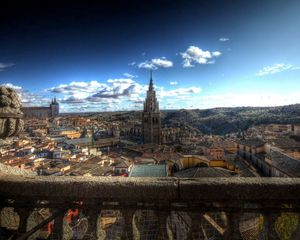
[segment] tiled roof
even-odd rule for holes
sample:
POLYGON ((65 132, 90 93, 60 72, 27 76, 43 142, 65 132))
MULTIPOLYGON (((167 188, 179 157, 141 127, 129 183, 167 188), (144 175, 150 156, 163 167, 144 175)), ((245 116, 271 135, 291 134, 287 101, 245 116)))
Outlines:
POLYGON ((133 167, 130 173, 129 177, 166 177, 168 174, 166 166, 167 165, 161 164, 157 165, 133 165, 133 167))
POLYGON ((288 156, 278 151, 274 151, 274 150, 270 152, 266 157, 272 160, 272 165, 274 166, 293 177, 300 177, 300 160, 295 159, 288 156))
POLYGON ((90 144, 92 143, 92 139, 90 138, 79 138, 77 139, 69 139, 65 140, 65 143, 70 144, 76 145, 85 144, 90 144))
POLYGON ((291 138, 287 136, 282 136, 279 138, 273 139, 269 141, 270 143, 270 144, 274 145, 279 148, 285 149, 286 148, 290 149, 293 148, 300 148, 300 142, 295 140, 296 139, 291 138))
POLYGON ((245 145, 251 147, 258 147, 266 143, 266 142, 261 139, 257 138, 252 138, 254 139, 248 139, 240 140, 240 142, 239 143, 243 145, 245 145))

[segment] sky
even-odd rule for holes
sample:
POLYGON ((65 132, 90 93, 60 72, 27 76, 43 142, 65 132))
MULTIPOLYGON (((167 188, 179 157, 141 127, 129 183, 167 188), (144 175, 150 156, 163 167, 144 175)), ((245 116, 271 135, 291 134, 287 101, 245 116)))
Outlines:
POLYGON ((15 88, 20 94, 24 106, 48 106, 53 96, 59 100, 61 112, 86 112, 132 110, 141 110, 149 82, 150 69, 152 69, 156 93, 162 109, 203 109, 217 107, 256 106, 274 106, 300 103, 300 13, 300 1, 296 0, 212 0, 208 1, 180 0, 142 1, 138 0, 82 1, 20 1, 12 0, 1 3, 0 14, 0 84, 15 88))

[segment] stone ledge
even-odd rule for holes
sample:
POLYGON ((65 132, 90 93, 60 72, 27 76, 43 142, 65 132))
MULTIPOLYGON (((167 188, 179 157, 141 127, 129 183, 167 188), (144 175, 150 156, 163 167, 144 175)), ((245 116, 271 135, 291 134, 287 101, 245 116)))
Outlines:
POLYGON ((5 175, 0 176, 0 196, 7 198, 29 198, 43 200, 53 199, 58 201, 61 200, 72 200, 70 201, 90 200, 95 199, 103 201, 134 201, 149 202, 157 200, 162 200, 172 201, 177 199, 178 191, 177 179, 173 178, 136 178, 114 177, 66 177, 36 176, 32 177, 5 175))
POLYGON ((300 178, 269 178, 247 177, 238 177, 234 178, 209 178, 187 179, 180 179, 179 183, 180 195, 182 201, 210 200, 229 201, 233 200, 242 201, 240 200, 249 201, 271 200, 278 201, 295 201, 300 200, 300 178))
POLYGON ((74 177, 64 176, 60 177, 42 176, 24 176, 6 175, 0 174, 0 197, 6 199, 11 198, 24 200, 28 199, 43 200, 68 201, 85 201, 89 200, 125 202, 141 202, 156 203, 161 201, 166 202, 223 201, 254 201, 258 202, 262 200, 287 201, 296 201, 300 200, 300 178, 203 178, 199 179, 169 178, 135 178, 113 177, 74 177))

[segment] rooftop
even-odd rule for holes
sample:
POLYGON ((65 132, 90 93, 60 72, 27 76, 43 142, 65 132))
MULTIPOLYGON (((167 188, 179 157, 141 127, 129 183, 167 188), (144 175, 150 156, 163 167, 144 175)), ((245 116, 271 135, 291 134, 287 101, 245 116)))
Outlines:
POLYGON ((168 175, 167 169, 166 165, 162 164, 158 164, 160 165, 133 165, 133 167, 130 173, 129 177, 167 177, 168 175))
POLYGON ((290 176, 293 177, 300 177, 300 160, 295 159, 284 154, 278 151, 276 151, 272 150, 269 154, 266 155, 267 158, 271 159, 273 165, 286 173, 290 176))
POLYGON ((261 146, 265 144, 266 142, 259 138, 255 138, 251 139, 247 139, 241 140, 239 142, 240 144, 255 148, 261 146))

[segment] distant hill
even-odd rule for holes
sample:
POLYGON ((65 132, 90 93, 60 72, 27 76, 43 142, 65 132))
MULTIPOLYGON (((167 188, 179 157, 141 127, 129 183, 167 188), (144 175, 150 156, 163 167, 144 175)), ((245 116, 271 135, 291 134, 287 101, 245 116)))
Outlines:
POLYGON ((275 123, 280 124, 300 124, 300 104, 294 104, 296 105, 291 105, 276 107, 246 107, 224 108, 217 108, 201 110, 197 109, 193 110, 188 110, 184 109, 180 110, 172 110, 162 111, 162 125, 176 126, 185 125, 197 129, 206 134, 219 134, 221 135, 233 132, 237 132, 239 129, 244 130, 252 126, 258 125, 275 123))
MULTIPOLYGON (((222 135, 238 131, 239 129, 244 130, 252 126, 258 125, 275 123, 280 124, 300 124, 300 104, 296 104, 292 105, 275 107, 246 107, 224 108, 218 108, 199 110, 201 109, 185 110, 187 109, 175 110, 161 110, 161 117, 162 125, 165 125, 175 127, 185 126, 191 129, 198 130, 206 134, 217 134, 222 135)), ((121 120, 136 119, 141 119, 142 115, 142 111, 119 111, 117 112, 80 113, 72 113, 72 115, 82 116, 110 118, 110 120, 115 119, 121 120)), ((64 115, 69 115, 71 114, 65 113, 64 115)))

